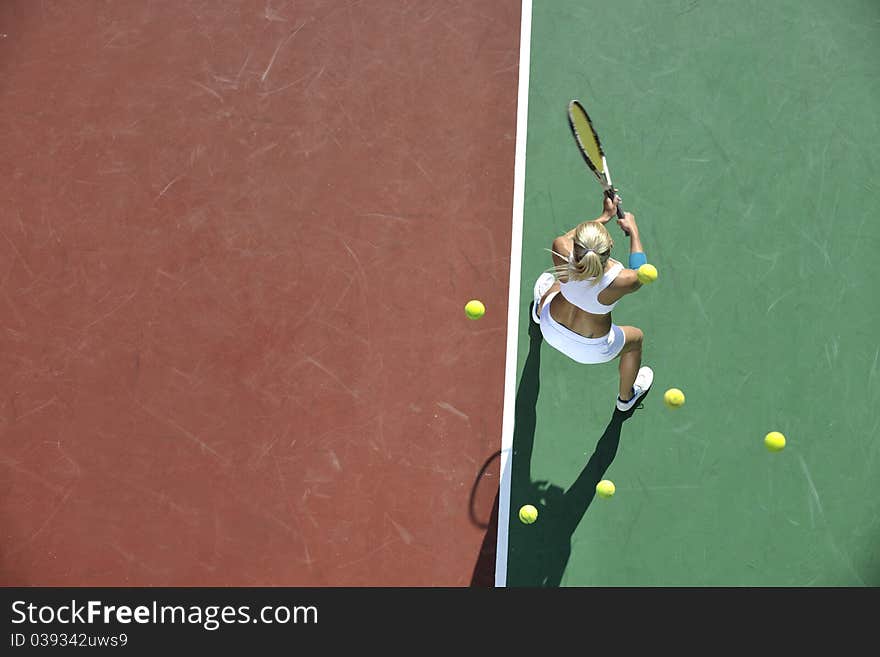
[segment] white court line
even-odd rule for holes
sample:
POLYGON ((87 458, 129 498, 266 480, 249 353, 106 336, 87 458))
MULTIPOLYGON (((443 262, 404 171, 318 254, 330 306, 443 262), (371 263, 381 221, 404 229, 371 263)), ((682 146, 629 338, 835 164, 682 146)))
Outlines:
POLYGON ((523 0, 522 4, 515 165, 508 313, 507 344, 500 466, 501 471, 499 498, 495 577, 495 587, 506 587, 508 552, 508 531, 510 508, 511 464, 514 420, 519 322, 523 310, 520 304, 520 286, 524 205, 524 194, 528 113, 528 102, 532 0, 523 0))

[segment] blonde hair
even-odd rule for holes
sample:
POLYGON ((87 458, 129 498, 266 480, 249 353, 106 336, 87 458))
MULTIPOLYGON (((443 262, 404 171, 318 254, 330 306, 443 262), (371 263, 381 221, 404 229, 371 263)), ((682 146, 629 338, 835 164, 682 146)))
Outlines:
MULTIPOLYGON (((594 285, 603 274, 611 252, 612 238, 603 224, 595 221, 588 221, 580 224, 575 229, 572 252, 568 257, 566 263, 560 266, 555 266, 553 270, 557 277, 564 277, 569 281, 574 281, 592 279, 594 285)), ((563 254, 556 253, 559 257, 566 258, 563 254)))

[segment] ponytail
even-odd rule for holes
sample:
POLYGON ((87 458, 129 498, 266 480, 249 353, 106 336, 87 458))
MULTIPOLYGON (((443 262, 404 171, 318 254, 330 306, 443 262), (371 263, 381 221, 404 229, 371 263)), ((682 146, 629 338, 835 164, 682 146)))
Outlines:
POLYGON ((600 280, 610 255, 611 247, 611 237, 604 225, 596 221, 582 222, 575 230, 572 253, 567 256, 562 254, 555 254, 568 261, 562 265, 553 267, 552 271, 559 278, 570 281, 585 280, 592 280, 593 285, 600 280))

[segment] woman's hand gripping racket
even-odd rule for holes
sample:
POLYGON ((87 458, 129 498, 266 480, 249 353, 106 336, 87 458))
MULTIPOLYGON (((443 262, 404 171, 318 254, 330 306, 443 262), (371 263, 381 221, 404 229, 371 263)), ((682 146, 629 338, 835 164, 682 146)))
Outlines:
MULTIPOLYGON (((579 149, 586 163, 595 176, 602 187, 605 195, 613 202, 616 194, 611 181, 610 173, 601 143, 589 116, 584 108, 578 100, 571 100, 568 107, 568 118, 570 127, 579 149)), ((616 212, 618 219, 624 219, 624 213, 618 201, 616 212)))

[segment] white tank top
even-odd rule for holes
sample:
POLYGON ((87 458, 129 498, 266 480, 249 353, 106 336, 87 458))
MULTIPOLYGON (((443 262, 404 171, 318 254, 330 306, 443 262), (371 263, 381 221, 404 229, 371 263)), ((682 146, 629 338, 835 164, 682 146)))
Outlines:
POLYGON ((579 308, 587 312, 600 315, 610 313, 615 306, 617 302, 607 305, 598 302, 598 295, 612 283, 617 276, 624 268, 620 262, 612 260, 614 264, 605 272, 600 280, 593 284, 593 278, 583 280, 560 283, 560 291, 565 299, 579 308))

